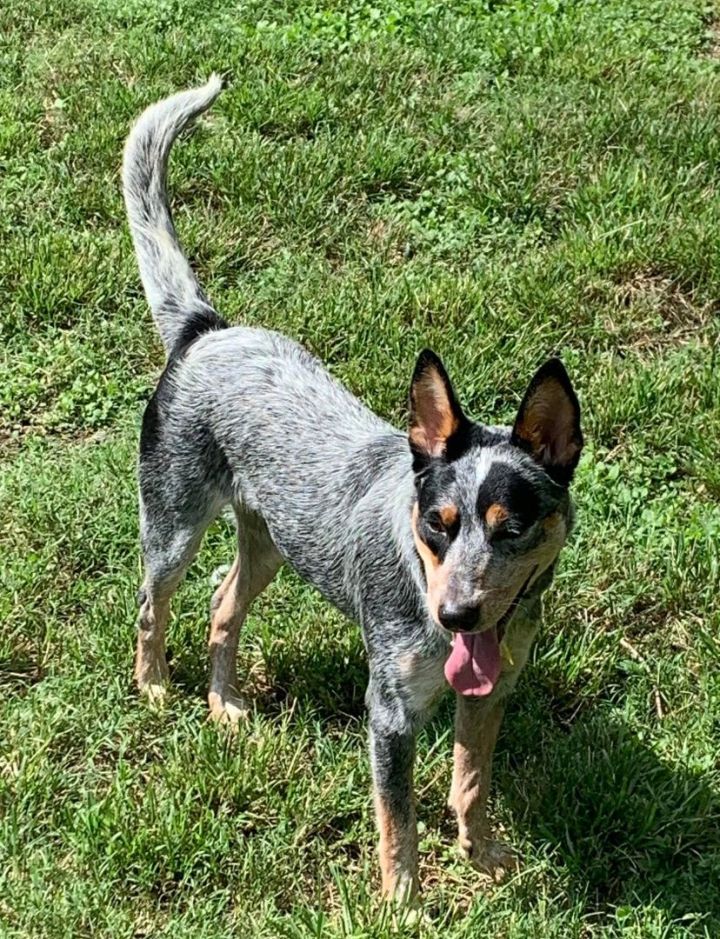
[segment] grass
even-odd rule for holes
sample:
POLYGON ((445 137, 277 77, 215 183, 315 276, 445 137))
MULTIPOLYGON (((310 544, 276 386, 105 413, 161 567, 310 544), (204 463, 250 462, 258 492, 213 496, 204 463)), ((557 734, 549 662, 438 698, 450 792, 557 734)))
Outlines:
POLYGON ((400 424, 413 357, 425 343, 441 352, 471 414, 509 421, 532 370, 549 354, 561 353, 581 390, 587 446, 576 484, 579 528, 562 562, 534 659, 513 699, 499 745, 492 812, 523 855, 523 871, 504 885, 491 888, 456 858, 444 807, 451 744, 449 700, 421 739, 417 774, 427 937, 714 937, 720 934, 720 621, 719 584, 720 410, 717 298, 720 294, 720 64, 715 6, 703 0, 451 0, 219 2, 215 0, 28 0, 0 11, 0 553, 0 928, 7 937, 379 937, 414 934, 380 912, 362 702, 366 671, 358 632, 287 571, 258 602, 243 634, 240 657, 257 709, 248 728, 231 738, 205 722, 207 604, 211 571, 232 556, 232 534, 223 522, 213 529, 180 594, 172 627, 174 691, 166 711, 155 713, 139 702, 131 684, 135 592, 139 579, 134 462, 140 412, 162 364, 125 226, 117 172, 129 122, 148 102, 219 71, 231 79, 210 120, 174 152, 172 175, 177 225, 204 285, 231 321, 275 327, 301 340, 373 408, 400 424))

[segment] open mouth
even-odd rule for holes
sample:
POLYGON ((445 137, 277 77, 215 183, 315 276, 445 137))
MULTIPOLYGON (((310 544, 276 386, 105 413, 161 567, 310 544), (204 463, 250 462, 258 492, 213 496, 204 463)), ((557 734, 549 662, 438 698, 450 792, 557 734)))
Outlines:
POLYGON ((482 697, 489 695, 493 690, 501 672, 500 643, 504 636, 506 628, 528 588, 537 568, 533 568, 530 574, 504 614, 493 627, 477 633, 455 633, 451 653, 445 664, 445 676, 449 684, 461 695, 482 697))

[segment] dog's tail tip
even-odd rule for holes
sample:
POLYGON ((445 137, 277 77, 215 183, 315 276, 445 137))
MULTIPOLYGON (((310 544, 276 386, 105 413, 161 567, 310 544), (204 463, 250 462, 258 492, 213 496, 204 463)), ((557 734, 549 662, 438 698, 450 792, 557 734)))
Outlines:
POLYGON ((216 96, 222 91, 226 84, 225 80, 222 75, 216 72, 212 72, 209 77, 204 89, 216 96))
POLYGON ((142 159, 145 154, 137 152, 149 143, 155 144, 161 151, 167 151, 178 133, 195 117, 199 116, 211 106, 225 86, 223 78, 217 73, 212 73, 204 85, 187 89, 155 102, 145 109, 135 122, 126 141, 123 170, 126 174, 135 168, 134 163, 142 159))
POLYGON ((223 76, 216 72, 212 72, 205 84, 189 90, 188 94, 197 96, 198 104, 203 110, 210 106, 216 99, 225 87, 226 83, 223 76))

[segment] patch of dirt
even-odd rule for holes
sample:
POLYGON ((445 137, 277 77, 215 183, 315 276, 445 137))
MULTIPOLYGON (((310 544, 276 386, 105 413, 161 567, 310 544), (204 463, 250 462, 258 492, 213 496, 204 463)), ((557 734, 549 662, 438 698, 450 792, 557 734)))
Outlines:
POLYGON ((43 102, 43 116, 40 123, 39 132, 40 141, 45 149, 49 149, 62 141, 68 131, 68 123, 65 111, 65 102, 57 96, 45 98, 43 102))
POLYGON ((389 263, 393 265, 399 265, 412 257, 413 249, 404 232, 398 231, 396 227, 386 220, 379 218, 372 221, 368 231, 368 238, 371 244, 385 254, 389 263))
POLYGON ((706 43, 703 53, 703 57, 715 60, 720 59, 720 19, 713 19, 708 23, 705 35, 706 43))
POLYGON ((709 302, 698 303, 691 289, 687 288, 676 279, 664 273, 650 269, 642 269, 624 275, 616 280, 612 288, 611 299, 615 308, 624 312, 616 319, 611 313, 606 318, 604 324, 609 336, 616 337, 621 348, 641 353, 657 352, 669 347, 681 345, 696 337, 707 326, 718 311, 717 304, 709 302))

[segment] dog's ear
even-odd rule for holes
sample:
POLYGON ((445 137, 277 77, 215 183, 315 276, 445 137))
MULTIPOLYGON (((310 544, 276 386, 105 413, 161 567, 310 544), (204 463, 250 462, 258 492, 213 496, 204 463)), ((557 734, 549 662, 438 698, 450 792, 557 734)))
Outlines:
POLYGON ((458 449, 455 445, 470 423, 463 413, 457 400, 447 373, 439 357, 427 348, 420 353, 414 371, 411 383, 409 409, 409 440, 416 473, 433 458, 445 458, 458 449))
POLYGON ((529 453, 545 470, 554 481, 563 486, 569 486, 584 443, 580 427, 580 407, 566 370, 559 359, 554 358, 548 361, 536 372, 523 398, 512 432, 511 442, 529 453))

